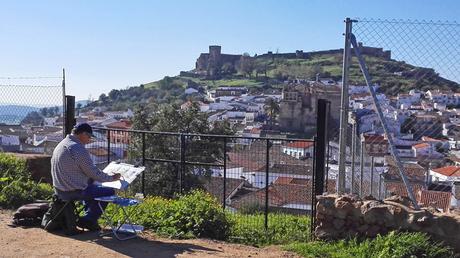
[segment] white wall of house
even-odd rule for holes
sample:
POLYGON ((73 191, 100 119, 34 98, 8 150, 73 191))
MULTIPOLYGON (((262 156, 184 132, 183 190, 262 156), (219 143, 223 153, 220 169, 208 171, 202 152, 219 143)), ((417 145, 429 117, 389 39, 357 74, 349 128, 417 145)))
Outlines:
POLYGON ((288 203, 290 204, 286 204, 281 207, 286 208, 297 209, 306 210, 311 210, 311 205, 309 204, 302 204, 292 203, 288 203))
MULTIPOLYGON (((231 170, 227 168, 227 178, 244 179, 255 187, 258 188, 264 188, 266 185, 266 172, 242 172, 244 168, 236 168, 231 170)), ((285 177, 305 179, 310 179, 312 176, 305 175, 301 175, 285 173, 269 173, 269 178, 268 185, 274 182, 280 177, 285 177)), ((223 175, 223 170, 221 172, 217 172, 223 175)))
POLYGON ((282 148, 282 152, 298 159, 304 157, 312 157, 313 155, 313 145, 312 147, 304 148, 300 148, 288 147, 286 146, 282 148))
POLYGON ((446 176, 442 174, 436 172, 432 170, 430 170, 429 173, 432 182, 451 182, 460 181, 460 176, 446 176))

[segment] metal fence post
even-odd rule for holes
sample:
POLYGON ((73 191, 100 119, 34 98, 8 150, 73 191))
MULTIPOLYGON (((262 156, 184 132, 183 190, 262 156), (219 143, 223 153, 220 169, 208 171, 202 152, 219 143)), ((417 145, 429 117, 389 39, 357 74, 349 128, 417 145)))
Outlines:
POLYGON ((364 194, 363 187, 364 169, 364 162, 365 164, 364 157, 364 152, 365 146, 363 141, 360 141, 360 197, 363 197, 363 192, 364 194))
MULTIPOLYGON (((330 155, 330 130, 328 129, 326 133, 327 152, 326 157, 327 157, 326 162, 326 176, 324 190, 326 192, 328 192, 329 171, 329 165, 330 159, 329 161, 330 155)), ((326 121, 327 128, 329 128, 329 120, 331 119, 331 103, 329 100, 328 105, 328 113, 326 121)))
POLYGON ((352 21, 350 18, 346 18, 345 23, 346 23, 345 38, 345 45, 343 55, 342 87, 341 94, 340 126, 339 151, 339 160, 338 183, 338 193, 344 193, 345 189, 346 165, 346 151, 348 116, 348 83, 349 67, 351 52, 351 45, 350 38, 352 30, 352 21))
POLYGON ((270 155, 269 156, 270 146, 270 141, 268 138, 266 141, 266 167, 265 190, 265 198, 264 223, 265 230, 269 229, 268 228, 268 214, 269 208, 268 210, 269 200, 269 165, 270 165, 269 161, 270 155))
POLYGON ((356 146, 356 135, 357 137, 356 131, 357 127, 356 125, 356 121, 353 121, 352 128, 352 138, 351 155, 352 153, 351 162, 351 193, 354 194, 355 192, 355 164, 356 146))
POLYGON ((373 183, 374 175, 374 156, 371 156, 371 167, 370 188, 370 195, 373 196, 374 196, 373 193, 373 185, 374 181, 373 183))
MULTIPOLYGON (((142 166, 145 166, 145 139, 146 137, 145 132, 142 132, 142 166)), ((142 174, 142 180, 141 187, 142 193, 145 197, 145 171, 143 171, 142 174)))
POLYGON ((67 95, 65 97, 65 104, 64 123, 64 131, 65 135, 64 137, 68 134, 70 134, 72 130, 76 123, 75 114, 75 96, 71 96, 67 95))
POLYGON ((227 144, 227 138, 223 138, 224 145, 223 148, 223 154, 224 158, 223 163, 224 168, 223 169, 223 175, 224 179, 223 186, 223 208, 225 211, 226 205, 226 181, 227 173, 226 169, 227 161, 227 152, 226 148, 227 144))
POLYGON ((382 181, 381 183, 382 179, 382 174, 379 174, 378 189, 378 199, 380 200, 382 199, 381 195, 382 181))
POLYGON ((111 132, 109 128, 107 131, 107 164, 111 163, 110 162, 111 143, 110 145, 111 138, 111 132))
POLYGON ((180 136, 180 160, 179 179, 179 188, 181 195, 183 191, 183 178, 185 170, 185 151, 186 146, 185 139, 185 135, 181 133, 180 136))
MULTIPOLYGON (((315 173, 314 187, 312 193, 314 195, 322 195, 324 191, 324 182, 325 164, 326 144, 327 134, 326 136, 327 128, 327 100, 323 99, 318 99, 317 120, 316 146, 314 155, 315 157, 315 168, 314 175, 315 173)), ((312 205, 316 205, 313 202, 312 205)))

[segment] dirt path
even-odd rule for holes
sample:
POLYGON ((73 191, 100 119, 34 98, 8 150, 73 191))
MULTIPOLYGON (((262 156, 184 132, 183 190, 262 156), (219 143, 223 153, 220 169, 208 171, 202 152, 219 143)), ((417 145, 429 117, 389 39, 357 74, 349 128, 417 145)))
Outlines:
POLYGON ((48 233, 39 228, 16 228, 8 226, 11 221, 11 211, 0 211, 0 257, 102 257, 106 258, 113 257, 228 257, 298 257, 294 254, 282 251, 277 247, 270 247, 261 249, 247 246, 227 243, 218 241, 198 239, 190 240, 175 240, 160 238, 152 234, 143 234, 141 238, 121 242, 111 237, 100 238, 97 233, 86 233, 72 237, 68 237, 58 234, 54 234, 48 233))

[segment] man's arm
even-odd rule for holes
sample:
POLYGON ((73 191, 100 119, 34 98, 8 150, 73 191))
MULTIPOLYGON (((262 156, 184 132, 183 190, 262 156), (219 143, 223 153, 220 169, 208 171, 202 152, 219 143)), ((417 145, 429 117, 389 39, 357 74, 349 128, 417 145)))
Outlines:
POLYGON ((77 164, 83 172, 84 173, 89 177, 96 181, 103 182, 117 181, 121 176, 118 174, 111 176, 105 173, 95 166, 87 150, 83 147, 77 149, 77 155, 75 155, 77 164))

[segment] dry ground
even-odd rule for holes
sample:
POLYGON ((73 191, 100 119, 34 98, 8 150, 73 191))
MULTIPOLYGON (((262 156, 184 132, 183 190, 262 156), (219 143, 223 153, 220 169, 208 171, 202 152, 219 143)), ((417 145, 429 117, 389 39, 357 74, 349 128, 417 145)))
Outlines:
POLYGON ((0 257, 104 257, 104 258, 115 257, 209 257, 298 257, 294 254, 282 251, 277 247, 259 248, 204 239, 182 240, 173 240, 165 238, 161 238, 152 234, 144 233, 141 238, 124 241, 119 241, 111 237, 100 238, 98 233, 92 233, 88 232, 72 237, 68 237, 61 234, 54 234, 48 233, 39 228, 28 228, 10 227, 11 217, 12 211, 0 211, 0 257))

